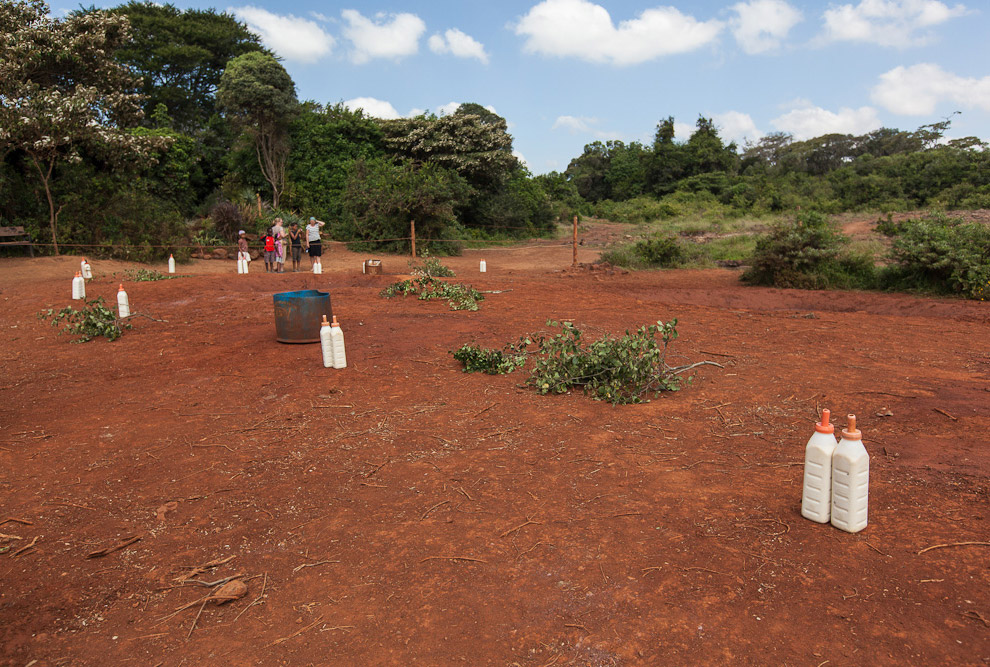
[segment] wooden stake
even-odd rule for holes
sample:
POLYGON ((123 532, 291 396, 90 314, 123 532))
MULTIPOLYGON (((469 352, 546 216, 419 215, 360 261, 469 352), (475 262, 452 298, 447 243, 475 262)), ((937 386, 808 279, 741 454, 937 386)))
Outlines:
POLYGON ((260 194, 260 192, 256 192, 257 202, 258 217, 261 218, 262 214, 262 204, 260 194))
POLYGON ((416 257, 416 241, 415 226, 415 222, 413 219, 410 224, 411 224, 411 244, 412 256, 414 260, 416 257))
POLYGON ((578 218, 576 214, 573 218, 573 252, 572 267, 576 268, 577 264, 578 246, 577 232, 578 218))

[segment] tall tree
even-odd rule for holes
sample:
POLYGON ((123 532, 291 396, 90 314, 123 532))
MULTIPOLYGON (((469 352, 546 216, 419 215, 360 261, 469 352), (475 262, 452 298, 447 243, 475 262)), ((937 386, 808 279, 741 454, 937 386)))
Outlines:
POLYGON ((134 93, 135 81, 126 68, 115 61, 111 54, 129 39, 127 19, 104 12, 90 12, 61 20, 50 16, 47 4, 39 0, 17 0, 0 3, 0 143, 25 153, 42 182, 49 209, 49 220, 54 250, 58 255, 57 220, 60 209, 52 188, 57 166, 62 162, 79 162, 83 149, 109 163, 122 165, 138 158, 150 158, 153 151, 170 145, 166 137, 140 137, 127 130, 141 120, 140 96, 134 93))
POLYGON ((146 96, 144 110, 148 120, 158 104, 165 104, 176 129, 189 134, 202 130, 215 110, 215 95, 222 74, 229 60, 249 52, 265 52, 258 37, 232 15, 211 9, 188 9, 183 12, 172 5, 133 0, 109 11, 128 18, 131 26, 131 39, 116 49, 116 58, 141 78, 140 92, 146 96))
POLYGON ((265 179, 272 187, 272 204, 277 210, 285 185, 286 165, 290 149, 289 140, 289 125, 298 108, 294 82, 282 65, 273 57, 265 53, 251 52, 230 61, 221 78, 217 96, 220 107, 236 125, 253 140, 260 169, 265 179))

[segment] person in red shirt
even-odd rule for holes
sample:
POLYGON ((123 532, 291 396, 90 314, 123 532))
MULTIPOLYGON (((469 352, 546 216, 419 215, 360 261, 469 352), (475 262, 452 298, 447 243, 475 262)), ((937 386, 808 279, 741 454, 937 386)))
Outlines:
POLYGON ((272 228, 269 227, 263 240, 264 246, 264 257, 266 272, 272 272, 276 270, 275 263, 275 239, 273 235, 272 228))

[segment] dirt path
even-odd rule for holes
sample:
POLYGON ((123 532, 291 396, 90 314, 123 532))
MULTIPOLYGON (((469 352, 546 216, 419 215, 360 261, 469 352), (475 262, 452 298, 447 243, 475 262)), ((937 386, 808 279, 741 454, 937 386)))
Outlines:
MULTIPOLYGON (((0 324, 4 351, 0 403, 0 521, 0 561, 0 663, 11 665, 334 665, 983 664, 990 660, 990 547, 976 544, 919 551, 938 544, 990 541, 990 353, 988 304, 898 295, 793 291, 741 287, 729 270, 601 274, 569 270, 571 247, 548 241, 525 248, 475 251, 449 261, 465 281, 492 292, 477 313, 448 311, 443 303, 378 298, 391 276, 362 276, 359 257, 335 247, 325 275, 235 275, 232 262, 195 262, 173 281, 125 283, 134 309, 168 321, 138 320, 120 341, 73 345, 35 317, 40 308, 65 306, 76 259, 0 260, 0 324), (543 326, 547 318, 568 319, 595 335, 677 317, 676 361, 711 359, 725 366, 700 368, 690 386, 644 405, 615 407, 576 394, 542 398, 523 386, 525 373, 495 378, 461 373, 448 352, 468 341, 497 346, 543 326), (855 536, 799 517, 803 448, 821 407, 857 414, 872 458, 870 526, 855 536), (275 343, 271 294, 307 286, 329 290, 345 331, 349 368, 340 372, 321 367, 318 346, 275 343), (206 583, 243 573, 249 589, 246 597, 223 606, 193 604, 210 590, 181 580, 195 566, 230 558, 195 577, 206 583), (141 539, 104 557, 86 557, 134 536, 141 539)), ((97 262, 87 293, 111 298, 128 264, 97 262)), ((406 272, 405 259, 385 258, 387 271, 406 272)), ((590 242, 581 248, 582 262, 598 256, 590 242)))

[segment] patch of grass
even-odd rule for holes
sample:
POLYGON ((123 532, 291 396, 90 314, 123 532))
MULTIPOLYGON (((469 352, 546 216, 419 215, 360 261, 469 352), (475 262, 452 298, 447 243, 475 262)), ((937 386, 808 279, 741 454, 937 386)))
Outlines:
POLYGON ((140 282, 166 280, 174 279, 180 277, 176 275, 163 274, 157 270, 141 269, 133 270, 129 269, 124 272, 127 279, 136 282, 140 282))

